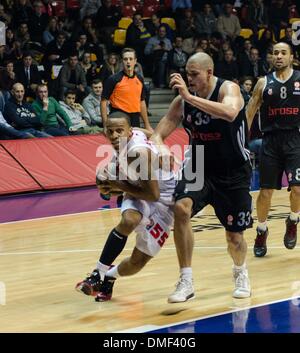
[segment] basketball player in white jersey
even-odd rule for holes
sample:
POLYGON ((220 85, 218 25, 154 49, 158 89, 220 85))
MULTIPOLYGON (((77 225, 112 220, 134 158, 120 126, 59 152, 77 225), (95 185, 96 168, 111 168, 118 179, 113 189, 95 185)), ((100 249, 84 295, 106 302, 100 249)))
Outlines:
POLYGON ((114 112, 109 117, 107 123, 107 136, 116 152, 117 162, 119 161, 120 174, 126 175, 127 180, 108 180, 108 185, 103 186, 102 183, 98 183, 98 188, 102 194, 117 190, 125 193, 121 208, 122 217, 120 222, 110 233, 105 244, 100 257, 92 274, 76 285, 76 289, 87 295, 96 296, 95 301, 106 301, 111 299, 114 280, 120 276, 128 276, 139 272, 151 258, 157 254, 167 238, 173 221, 173 194, 175 186, 175 180, 172 170, 163 174, 159 163, 160 153, 153 143, 148 141, 146 134, 139 129, 131 129, 129 116, 122 112, 114 112), (130 257, 126 258, 118 266, 110 266, 124 249, 128 236, 135 230, 137 234, 136 244, 130 257), (138 171, 131 166, 133 161, 137 161, 137 158, 147 162, 141 164, 138 171), (121 158, 125 156, 128 163, 127 171, 122 170, 121 158), (128 142, 125 146, 120 145, 121 138, 126 138, 128 142), (138 175, 142 168, 147 174, 142 176, 138 175))

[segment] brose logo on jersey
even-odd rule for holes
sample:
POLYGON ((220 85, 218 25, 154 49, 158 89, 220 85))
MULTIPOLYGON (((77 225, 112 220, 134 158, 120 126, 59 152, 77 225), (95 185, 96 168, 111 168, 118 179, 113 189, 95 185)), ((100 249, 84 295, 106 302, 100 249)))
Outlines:
POLYGON ((299 108, 297 107, 287 107, 273 108, 269 107, 268 114, 268 116, 273 116, 284 115, 282 116, 291 115, 298 115, 299 111, 299 108))

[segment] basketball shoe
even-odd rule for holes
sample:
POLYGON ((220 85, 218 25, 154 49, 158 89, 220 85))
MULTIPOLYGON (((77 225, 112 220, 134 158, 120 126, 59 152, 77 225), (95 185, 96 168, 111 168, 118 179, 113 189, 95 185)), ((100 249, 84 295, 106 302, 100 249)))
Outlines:
POLYGON ((294 221, 292 221, 289 216, 285 221, 286 225, 286 231, 284 237, 284 244, 287 249, 292 249, 296 246, 297 240, 297 225, 299 221, 300 220, 294 221))
POLYGON ((91 274, 82 281, 78 283, 77 284, 75 288, 76 290, 85 294, 86 295, 96 296, 99 293, 101 284, 101 280, 100 275, 98 269, 95 269, 91 274))
POLYGON ((95 301, 100 302, 107 301, 111 300, 113 291, 113 289, 116 278, 107 276, 105 276, 104 280, 101 284, 99 290, 95 299, 95 301))
POLYGON ((248 270, 246 269, 241 270, 237 270, 233 267, 233 280, 235 284, 235 288, 233 292, 233 297, 236 298, 247 298, 251 296, 251 290, 250 283, 248 275, 248 270))
POLYGON ((193 283, 193 282, 186 279, 181 276, 180 276, 179 280, 176 285, 175 291, 168 297, 168 303, 175 303, 184 302, 195 298, 193 283))
POLYGON ((265 256, 267 252, 267 248, 266 241, 269 233, 268 228, 264 231, 262 231, 257 228, 256 230, 257 234, 255 241, 254 248, 253 247, 254 255, 257 257, 261 257, 265 256))

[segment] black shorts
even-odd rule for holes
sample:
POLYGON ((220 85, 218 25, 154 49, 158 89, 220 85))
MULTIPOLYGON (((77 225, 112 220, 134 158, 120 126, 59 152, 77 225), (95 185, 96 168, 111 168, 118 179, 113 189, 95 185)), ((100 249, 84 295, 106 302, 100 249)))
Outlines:
POLYGON ((286 130, 270 133, 265 133, 263 137, 263 141, 261 150, 260 165, 259 169, 260 173, 260 188, 269 189, 276 189, 280 190, 282 185, 282 178, 283 172, 285 172, 290 186, 296 185, 300 185, 300 134, 299 130, 286 130))
POLYGON ((252 171, 250 163, 246 163, 238 168, 232 169, 225 175, 220 175, 220 173, 205 175, 203 189, 196 191, 190 191, 188 186, 191 182, 186 180, 183 175, 181 180, 178 183, 175 189, 175 201, 185 198, 191 198, 193 201, 192 216, 209 204, 214 208, 216 216, 227 231, 234 232, 241 232, 248 228, 252 227, 252 198, 249 192, 250 188, 252 171))

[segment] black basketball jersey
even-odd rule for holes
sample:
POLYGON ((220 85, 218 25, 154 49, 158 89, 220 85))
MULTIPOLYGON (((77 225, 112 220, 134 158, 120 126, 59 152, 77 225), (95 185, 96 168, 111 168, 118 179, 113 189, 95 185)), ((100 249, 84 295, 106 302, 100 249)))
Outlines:
POLYGON ((266 76, 266 83, 263 92, 263 103, 260 112, 260 124, 262 132, 267 132, 279 130, 292 130, 300 127, 300 71, 294 70, 291 76, 286 81, 282 81, 277 78, 274 72, 266 76))
MULTIPOLYGON (((244 107, 233 122, 228 122, 220 118, 212 119, 211 115, 185 102, 184 103, 184 110, 183 125, 190 138, 190 145, 204 145, 204 160, 205 170, 227 170, 232 167, 237 167, 242 165, 249 160, 250 151, 246 149, 247 141, 247 125, 244 107)), ((216 86, 208 100, 218 102, 219 91, 224 80, 218 77, 216 86)))

